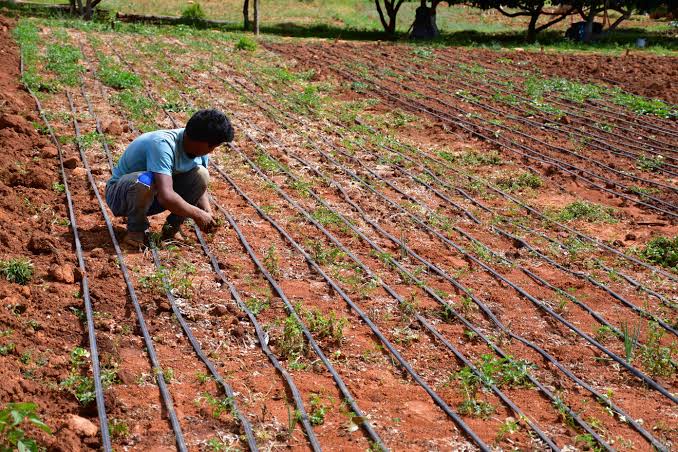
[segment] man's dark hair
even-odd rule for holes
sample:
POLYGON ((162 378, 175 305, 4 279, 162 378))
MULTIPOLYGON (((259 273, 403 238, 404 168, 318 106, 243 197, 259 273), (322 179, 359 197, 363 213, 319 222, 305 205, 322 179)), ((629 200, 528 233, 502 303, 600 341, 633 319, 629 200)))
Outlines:
POLYGON ((216 146, 223 143, 232 141, 234 137, 234 133, 232 125, 226 115, 220 111, 215 109, 204 109, 195 113, 189 120, 185 129, 185 133, 193 140, 206 142, 211 146, 216 146))

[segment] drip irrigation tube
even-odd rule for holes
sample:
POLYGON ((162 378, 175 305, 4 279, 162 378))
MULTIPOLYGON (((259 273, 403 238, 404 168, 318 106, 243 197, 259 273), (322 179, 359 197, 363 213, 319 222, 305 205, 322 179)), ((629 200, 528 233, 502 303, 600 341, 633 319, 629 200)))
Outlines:
MULTIPOLYGON (((358 257, 353 253, 330 232, 316 220, 302 207, 277 186, 273 182, 239 147, 232 147, 242 155, 245 160, 263 180, 273 184, 274 190, 300 213, 343 252, 362 268, 368 279, 379 281, 383 289, 401 305, 405 305, 405 300, 390 286, 379 277, 358 257)), ((476 376, 483 377, 476 367, 433 326, 416 311, 414 316, 423 326, 427 330, 458 358, 465 365, 469 367, 476 376)), ((521 419, 525 419, 532 430, 553 450, 560 450, 534 422, 527 417, 500 389, 493 384, 489 388, 521 419)), ((336 212, 319 197, 312 189, 308 189, 309 194, 319 203, 339 216, 345 224, 349 227, 373 248, 378 252, 385 252, 377 244, 372 241, 353 225, 342 217, 340 213, 336 212)), ((284 170, 286 175, 296 181, 300 181, 288 171, 284 170)), ((258 146, 261 145, 246 132, 249 139, 258 146)))
MULTIPOLYGON (((654 131, 656 133, 664 134, 678 137, 678 132, 674 129, 670 129, 652 124, 649 124, 640 122, 638 117, 631 116, 617 106, 613 104, 613 109, 610 109, 611 105, 596 99, 587 99, 586 107, 588 111, 593 110, 602 116, 612 117, 620 123, 654 131), (631 117, 634 121, 626 119, 631 117), (604 106, 600 107, 601 103, 604 106)), ((560 95, 557 95, 559 105, 565 105, 573 102, 567 99, 560 95)), ((457 63, 450 60, 446 55, 440 60, 454 67, 457 63)), ((495 69, 490 69, 485 66, 482 68, 487 72, 502 77, 495 69)), ((666 145, 671 146, 670 144, 659 141, 655 138, 649 137, 649 138, 666 145)), ((581 109, 579 105, 574 106, 581 109)), ((477 64, 476 60, 473 64, 477 64)))
MULTIPOLYGON (((389 88, 363 76, 355 76, 335 67, 333 70, 349 80, 356 81, 360 78, 377 89, 371 90, 380 96, 388 98, 411 109, 423 112, 429 115, 455 125, 472 134, 524 157, 535 161, 554 165, 572 176, 583 180, 595 188, 657 211, 673 218, 678 218, 674 205, 650 196, 645 197, 674 210, 668 210, 615 191, 607 187, 607 185, 618 186, 627 191, 631 190, 624 185, 603 176, 554 157, 541 154, 535 150, 525 145, 503 137, 491 137, 486 133, 493 133, 482 125, 467 121, 459 117, 454 117, 445 112, 435 109, 417 101, 403 99, 401 95, 395 93, 389 88), (603 187, 582 175, 587 174, 606 183, 603 187), (499 138, 508 142, 510 145, 500 143, 499 138)), ((500 128, 519 135, 524 138, 532 140, 547 147, 555 147, 549 144, 520 131, 514 130, 502 125, 496 125, 500 128)), ((450 107, 464 114, 466 112, 446 103, 450 107)))
MULTIPOLYGON (((234 181, 222 170, 214 164, 216 170, 233 188, 236 192, 254 208, 261 217, 267 221, 289 242, 291 246, 299 252, 309 264, 359 316, 384 346, 405 370, 427 393, 433 400, 454 422, 481 450, 490 452, 489 448, 477 435, 474 431, 470 429, 457 413, 450 408, 447 404, 414 370, 411 366, 400 354, 386 337, 381 333, 379 329, 364 312, 324 271, 306 251, 279 225, 246 195, 234 181)), ((230 146, 237 149, 232 143, 230 146)))
POLYGON ((378 446, 387 451, 387 449, 381 438, 372 427, 357 404, 350 391, 334 368, 332 364, 321 349, 300 317, 293 305, 277 282, 263 265, 257 256, 232 216, 219 204, 211 197, 211 201, 224 216, 233 229, 243 247, 257 268, 262 274, 280 297, 285 305, 288 312, 298 325, 313 350, 323 363, 332 377, 345 400, 352 410, 359 418, 363 420, 360 425, 372 441, 378 446))
POLYGON ((231 402, 231 406, 234 415, 244 429, 247 440, 248 447, 250 451, 259 451, 250 422, 246 418, 239 409, 235 398, 235 394, 231 386, 225 382, 212 362, 204 353, 199 343, 196 339, 178 307, 160 260, 156 246, 153 243, 150 248, 153 260, 156 267, 162 274, 162 282, 166 295, 167 299, 176 318, 198 357, 208 369, 213 378, 221 387, 231 402))
MULTIPOLYGON (((541 355, 560 370, 571 379, 591 393, 600 401, 624 418, 628 420, 629 424, 656 447, 665 450, 663 445, 611 401, 563 367, 560 363, 543 350, 530 342, 516 335, 506 328, 482 302, 481 302, 467 289, 441 270, 419 256, 411 250, 404 244, 384 230, 378 224, 371 222, 368 218, 362 217, 367 221, 384 235, 399 246, 404 247, 408 250, 410 254, 422 262, 426 264, 429 268, 442 276, 456 287, 461 290, 477 303, 479 303, 487 316, 508 335, 515 338, 522 343, 531 348, 541 355)), ((328 180, 314 166, 297 156, 291 156, 305 165, 325 180, 328 180)), ((337 188, 347 202, 351 203, 350 199, 343 189, 330 179, 329 186, 337 188)), ((354 209, 359 209, 353 202, 354 209)), ((317 148, 313 142, 309 143, 316 148, 317 148)))
POLYGON ((141 307, 138 300, 120 247, 114 231, 113 226, 104 204, 93 176, 86 156, 80 145, 81 136, 77 116, 70 92, 67 92, 68 101, 71 108, 76 139, 76 146, 79 152, 81 160, 86 171, 89 183, 96 197, 118 259, 121 272, 125 281, 129 296, 132 302, 147 351, 170 422, 175 435, 177 447, 181 452, 186 452, 187 448, 174 407, 171 395, 168 390, 155 350, 152 339, 146 325, 141 307))
POLYGON ((239 293, 233 284, 229 282, 221 269, 219 262, 209 248, 200 230, 194 225, 194 230, 203 251, 210 261, 212 267, 214 272, 218 277, 223 285, 227 286, 230 293, 235 303, 247 316, 255 331, 260 347, 271 363, 285 381, 295 403, 295 406, 299 413, 299 417, 311 447, 315 451, 320 451, 322 450, 309 419, 308 414, 304 406, 301 394, 289 373, 281 364, 268 345, 268 341, 265 332, 253 313, 242 300, 239 293))
MULTIPOLYGON (((108 420, 105 407, 105 400, 102 382, 94 319, 94 314, 91 301, 87 272, 82 250, 73 201, 64 165, 63 151, 60 143, 56 137, 50 123, 47 118, 40 102, 29 86, 23 85, 35 102, 38 111, 58 152, 59 170, 64 186, 70 224, 73 235, 76 255, 81 276, 82 296, 86 316, 88 336, 94 383, 94 388, 97 411, 100 426, 102 447, 105 452, 112 452, 112 448, 108 420)), ((20 73, 23 78, 24 73, 23 52, 20 53, 20 73)))

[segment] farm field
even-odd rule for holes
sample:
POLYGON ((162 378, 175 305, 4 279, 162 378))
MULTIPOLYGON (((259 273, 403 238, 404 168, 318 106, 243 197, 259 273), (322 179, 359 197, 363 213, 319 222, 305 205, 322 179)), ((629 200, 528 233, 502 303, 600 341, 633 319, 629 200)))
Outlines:
POLYGON ((675 57, 570 55, 428 47, 399 44, 264 39, 258 42, 245 35, 187 28, 128 27, 119 32, 68 20, 26 19, 5 21, 2 38, 9 69, 2 77, 4 114, 0 142, 10 150, 2 163, 3 259, 30 257, 35 275, 28 285, 3 281, 0 326, 0 400, 32 400, 53 434, 30 430, 40 443, 71 451, 112 447, 116 450, 214 450, 291 448, 301 450, 527 450, 671 450, 678 440, 677 303, 678 138, 675 57), (223 222, 208 236, 186 224, 182 241, 157 243, 141 254, 119 246, 126 225, 109 213, 102 196, 112 167, 127 145, 142 131, 182 127, 194 111, 212 107, 228 113, 236 128, 236 141, 212 154, 210 192, 223 222), (33 99, 17 89, 19 78, 39 99, 42 116, 35 113, 33 99), (99 431, 85 431, 69 414, 95 423, 99 431), (26 235, 10 236, 10 222, 26 235))

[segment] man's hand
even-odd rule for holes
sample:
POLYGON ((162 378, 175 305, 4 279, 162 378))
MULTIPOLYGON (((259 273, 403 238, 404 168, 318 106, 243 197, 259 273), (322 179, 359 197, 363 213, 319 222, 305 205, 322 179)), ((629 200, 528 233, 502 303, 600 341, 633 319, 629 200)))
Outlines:
POLYGON ((203 232, 210 232, 216 225, 216 223, 210 212, 207 212, 203 210, 198 208, 196 215, 192 218, 203 232))

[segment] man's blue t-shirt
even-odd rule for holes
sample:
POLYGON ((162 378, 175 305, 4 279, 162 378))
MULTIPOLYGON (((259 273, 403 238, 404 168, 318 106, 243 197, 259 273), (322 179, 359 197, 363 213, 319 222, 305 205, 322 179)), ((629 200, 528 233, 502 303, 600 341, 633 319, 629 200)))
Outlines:
POLYGON ((161 130, 145 133, 135 139, 126 149, 114 169, 110 182, 114 182, 124 175, 135 172, 144 171, 169 175, 185 173, 200 165, 208 167, 208 156, 190 157, 184 152, 183 145, 184 128, 179 129, 161 130))

